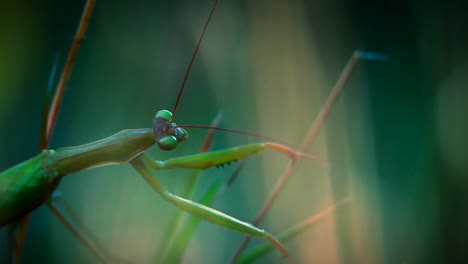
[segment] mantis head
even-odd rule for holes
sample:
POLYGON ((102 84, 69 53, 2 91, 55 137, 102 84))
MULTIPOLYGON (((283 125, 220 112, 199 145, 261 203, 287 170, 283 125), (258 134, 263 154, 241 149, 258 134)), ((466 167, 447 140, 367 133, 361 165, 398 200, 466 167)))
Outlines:
POLYGON ((186 140, 188 136, 188 132, 182 128, 177 127, 176 123, 173 123, 173 115, 170 111, 166 110, 159 110, 153 119, 153 132, 157 143, 160 149, 167 151, 175 149, 178 144, 186 140))

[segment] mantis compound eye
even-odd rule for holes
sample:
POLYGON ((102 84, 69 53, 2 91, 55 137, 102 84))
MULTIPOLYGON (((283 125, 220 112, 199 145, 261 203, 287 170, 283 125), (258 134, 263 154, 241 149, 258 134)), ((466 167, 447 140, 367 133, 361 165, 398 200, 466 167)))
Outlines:
POLYGON ((170 111, 166 110, 161 110, 157 112, 154 118, 157 119, 161 118, 162 119, 168 122, 172 121, 173 114, 170 111))
POLYGON ((178 142, 178 141, 175 136, 167 136, 158 140, 158 145, 160 148, 161 149, 167 151, 172 150, 177 146, 178 142))

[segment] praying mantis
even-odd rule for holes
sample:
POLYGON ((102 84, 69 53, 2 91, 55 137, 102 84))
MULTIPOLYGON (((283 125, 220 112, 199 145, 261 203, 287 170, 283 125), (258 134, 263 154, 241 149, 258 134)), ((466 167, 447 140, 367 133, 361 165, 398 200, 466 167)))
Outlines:
MULTIPOLYGON (((95 197, 98 193, 100 197, 101 196, 100 193, 103 192, 102 187, 100 184, 101 187, 96 187, 96 189, 92 190, 88 190, 84 191, 87 193, 84 196, 92 195, 93 191, 95 197), (101 190, 97 190, 97 188, 98 188, 101 190)), ((292 123, 296 123, 294 122, 294 118, 298 118, 299 114, 293 117, 287 115, 289 114, 283 113, 277 118, 284 120, 293 120, 292 123), (291 119, 287 118, 285 117, 291 117, 291 119), (287 116, 282 116, 282 115, 286 115, 287 116)), ((144 145, 149 144, 146 142, 150 142, 152 137, 146 136, 151 134, 146 130, 141 130, 143 131, 137 131, 139 132, 143 135, 145 141, 144 145)), ((164 206, 159 206, 152 201, 150 203, 152 207, 157 207, 157 210, 159 217, 161 216, 159 214, 165 214, 164 209, 159 210, 164 206)), ((107 171, 103 174, 112 174, 114 175, 118 174, 122 175, 123 174, 119 171, 124 169, 117 169, 113 171, 107 171)), ((182 107, 186 108, 196 108, 197 102, 193 102, 192 100, 192 102, 187 104, 182 107)), ((188 90, 186 92, 190 94, 188 95, 184 95, 184 97, 188 97, 197 98, 192 95, 189 93, 199 92, 195 89, 192 89, 192 91, 188 90)), ((209 61, 214 59, 212 58, 208 57, 211 56, 215 56, 215 55, 205 55, 208 56, 205 60, 206 63, 209 64, 213 64, 214 62, 209 61)), ((184 119, 184 113, 181 109, 179 113, 178 111, 178 118, 182 119, 183 117, 184 119)), ((139 169, 140 170, 145 170, 140 168, 142 168, 142 167, 141 163, 134 163, 133 165, 139 169)), ((172 154, 178 156, 179 156, 180 153, 187 153, 183 147, 178 149, 182 152, 180 152, 176 154, 172 154)), ((167 96, 166 91, 161 91, 161 93, 157 96, 166 97, 167 96)), ((120 197, 124 196, 127 197, 132 196, 127 193, 123 192, 120 196, 120 197)), ((108 178, 103 180, 109 180, 112 182, 116 182, 115 176, 113 177, 115 178, 108 178)), ((137 151, 138 153, 133 153, 128 159, 134 158, 139 152, 137 151)), ((162 115, 166 117, 162 119, 172 119, 167 117, 167 113, 163 112, 162 115)), ((231 117, 228 117, 230 116, 225 114, 225 119, 236 119, 231 117)), ((234 160, 239 158, 237 157, 235 158, 228 158, 230 159, 225 161, 227 162, 228 161, 234 160)), ((127 241, 123 244, 128 245, 132 244, 131 243, 130 241, 127 241)), ((190 118, 191 117, 187 118, 185 122, 189 123, 190 122, 190 118)), ((263 103, 260 103, 259 108, 264 108, 268 109, 268 107, 262 107, 261 104, 263 103)), ((289 105, 289 102, 282 102, 287 106, 289 105)), ((95 120, 94 126, 99 126, 99 122, 97 124, 95 120)), ((106 183, 106 186, 108 186, 114 184, 112 183, 106 183)), ((164 159, 165 156, 163 155, 167 155, 164 153, 160 155, 163 157, 162 159, 164 159)), ((93 177, 92 181, 96 181, 97 180, 96 177, 93 177)), ((115 114, 115 111, 117 110, 111 110, 112 114, 115 114)), ((213 117, 206 117, 205 116, 206 120, 208 120, 213 117)), ((122 202, 129 203, 132 201, 119 201, 122 202)), ((136 240, 131 240, 134 241, 136 243, 138 243, 138 239, 134 239, 136 240)), ((106 198, 99 197, 98 199, 102 200, 106 198)), ((304 96, 297 96, 297 94, 295 98, 300 97, 306 97, 304 96)), ((79 128, 82 129, 86 129, 86 130, 90 129, 89 127, 87 128, 79 128)), ((147 172, 140 171, 140 173, 144 174, 147 172)), ((229 95, 224 95, 222 95, 227 97, 225 98, 229 98, 229 95)), ((126 135, 128 136, 123 136, 126 138, 130 138, 130 136, 126 135)), ((121 180, 123 176, 121 176, 117 179, 121 180)), ((120 119, 127 119, 124 117, 120 117, 120 119)), ((212 80, 212 82, 216 83, 216 80, 212 80)), ((89 110, 85 110, 85 113, 82 114, 86 115, 86 111, 88 111, 89 110)), ((93 140, 89 140, 92 141, 96 139, 97 138, 93 137, 93 140)), ((298 155, 303 155, 295 152, 294 152, 295 153, 298 155)), ((134 87, 129 89, 138 89, 134 87)), ((182 101, 182 103, 184 103, 185 105, 186 101, 182 101)), ((143 219, 143 221, 148 221, 147 219, 143 219)), ((154 223, 154 220, 148 220, 150 221, 154 223)), ((227 12, 226 8, 223 12, 227 12)), ((125 38, 121 41, 125 42, 125 38)), ((224 98, 223 105, 226 100, 224 98)), ((108 209, 103 209, 101 210, 105 211, 108 209)), ((272 147, 275 146, 279 146, 277 145, 272 145, 272 147)), ((305 105, 302 103, 298 105, 305 105)), ((194 146, 191 146, 187 148, 191 148, 194 146)), ((161 153, 159 152, 156 154, 158 155, 161 153)), ((124 212, 122 212, 122 214, 127 214, 124 212)), ((116 234, 115 231, 114 229, 113 233, 116 234)), ((65 184, 66 181, 63 181, 65 182, 61 185, 65 184)), ((109 117, 109 120, 113 118, 109 117)), ((133 146, 135 145, 133 144, 129 144, 133 146)), ((281 150, 285 150, 283 147, 281 150)), ((293 152, 287 152, 290 154, 293 152)), ((139 219, 139 221, 142 221, 142 219, 139 219)), ((143 239, 139 241, 143 241, 145 239, 143 239)), ((200 99, 203 98, 201 95, 200 99)), ((100 186, 99 185, 98 183, 96 186, 100 186)), ((222 15, 218 15, 221 17, 222 17, 222 15)), ((154 195, 150 197, 152 197, 154 198, 154 195)), ((147 217, 150 219, 151 219, 151 217, 147 217)), ((122 231, 120 228, 118 229, 121 231, 122 231)), ((222 96, 220 95, 215 95, 218 96, 222 96)), ((192 110, 195 111, 199 111, 197 110, 192 110)), ((157 117, 160 118, 161 118, 161 116, 157 117)), ((300 128, 297 128, 298 131, 300 128)), ((127 188, 125 187, 120 187, 123 188, 127 188)), ((218 28, 218 30, 222 30, 220 29, 218 28)), ((169 92, 173 92, 172 90, 169 92)), ((140 104, 136 104, 134 105, 138 105, 140 104)), ((90 115, 89 111, 88 114, 89 115, 90 115)), ((258 126, 262 126, 261 124, 258 126)), ((91 127, 94 125, 90 125, 91 127)), ((157 155, 153 155, 151 156, 155 156, 157 155)), ((91 172, 89 173, 93 173, 95 172, 91 172)), ((85 177, 84 175, 81 177, 85 177)), ((148 188, 145 186, 146 189, 145 190, 148 188)), ((106 190, 107 188, 105 186, 105 188, 106 190)), ((198 115, 198 112, 197 114, 194 115, 198 115)), ((72 189, 73 187, 69 188, 72 189)), ((246 93, 246 91, 243 92, 246 93)), ((154 112, 154 110, 151 111, 154 112)), ((102 120, 100 121, 101 123, 102 121, 102 120)), ((295 129, 293 130, 296 130, 296 127, 295 129)), ((149 199, 148 198, 144 198, 147 199, 149 199)), ((250 199, 251 198, 247 199, 250 200, 250 199)), ((144 207, 147 208, 147 207, 148 206, 144 207)), ((168 82, 170 81, 165 81, 168 82)), ((92 105, 92 100, 91 103, 92 105)), ((145 108, 147 107, 142 107, 145 108)), ((271 135, 274 136, 276 135, 271 135)), ((202 156, 197 156, 200 157, 202 156)), ((86 173, 88 172, 83 172, 86 173)), ((130 200, 132 199, 131 197, 130 200)), ((196 86, 195 84, 194 86, 196 86)), ((291 100, 290 98, 289 100, 291 100)), ((153 107, 152 105, 151 107, 153 107)), ((103 108, 105 108, 104 106, 103 108)), ((118 106, 117 108, 119 108, 118 106)), ((118 117, 117 119, 119 119, 118 117)), ((75 120, 74 118, 73 120, 75 120)), ((195 122, 194 120, 193 122, 195 122)), ((250 125, 252 125, 251 123, 250 125)), ((186 144, 185 142, 184 144, 186 144)), ((284 159, 286 160, 288 159, 284 159)), ((136 160, 135 162, 137 162, 136 160)), ((283 161, 285 162, 287 161, 283 161)), ((222 161, 221 163, 223 163, 222 161)), ((254 168, 253 170, 255 170, 254 168)), ((126 174, 125 172, 124 174, 126 174)), ((132 174, 134 174, 133 172, 132 174)), ((133 181, 132 179, 131 181, 133 181)), ((143 190, 142 188, 141 190, 143 190)), ((162 203, 160 204, 162 205, 162 203)), ((117 247, 119 247, 118 245, 117 247)), ((92 80, 92 77, 91 78, 92 80)), ((232 93, 232 90, 231 91, 232 93)), ((209 94, 208 95, 209 97, 209 94)), ((247 116, 248 118, 248 115, 247 116)), ((134 175, 133 176, 134 178, 134 175)), ((170 186, 170 183, 169 184, 170 186)), ((66 187, 65 188, 66 190, 66 187)), ((124 240, 125 242, 125 239, 124 240)))

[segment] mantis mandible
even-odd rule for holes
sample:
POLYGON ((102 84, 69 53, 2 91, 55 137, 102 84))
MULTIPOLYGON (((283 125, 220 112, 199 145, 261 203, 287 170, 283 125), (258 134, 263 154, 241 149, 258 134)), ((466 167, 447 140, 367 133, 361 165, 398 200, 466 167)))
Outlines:
MULTIPOLYGON (((301 158, 306 158, 324 163, 321 159, 313 155, 296 151, 284 145, 272 142, 248 144, 223 150, 174 158, 163 161, 152 159, 143 152, 156 143, 161 150, 167 151, 172 150, 187 139, 188 134, 183 127, 175 125, 174 121, 178 103, 187 79, 186 75, 173 111, 163 110, 158 111, 154 117, 152 129, 127 129, 107 138, 84 145, 53 150, 45 149, 39 154, 32 158, 0 173, 0 227, 10 224, 34 210, 43 204, 48 202, 64 176, 99 166, 129 162, 145 180, 151 188, 163 198, 177 207, 209 222, 250 235, 266 239, 272 243, 283 255, 287 257, 287 250, 273 235, 263 230, 223 213, 190 200, 185 199, 169 192, 154 176, 150 169, 163 170, 177 168, 206 169, 239 160, 262 152, 268 149, 275 151, 292 159, 301 158)), ((204 33, 203 32, 187 72, 188 74, 204 33)), ((215 0, 211 14, 216 6, 215 0)))

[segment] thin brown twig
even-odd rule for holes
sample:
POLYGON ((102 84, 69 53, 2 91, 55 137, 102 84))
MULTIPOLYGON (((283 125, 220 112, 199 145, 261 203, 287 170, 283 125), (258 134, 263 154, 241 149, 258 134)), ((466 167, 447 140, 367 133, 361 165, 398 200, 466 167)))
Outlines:
MULTIPOLYGON (((325 121, 338 97, 352 73, 357 63, 361 57, 358 52, 354 52, 346 65, 339 78, 317 116, 300 146, 299 151, 304 151, 315 139, 320 129, 325 121)), ((253 226, 258 226, 273 203, 289 179, 293 172, 299 158, 289 162, 282 175, 275 184, 274 188, 270 193, 266 201, 257 214, 253 222, 253 226)), ((230 263, 235 263, 249 242, 251 237, 245 236, 237 248, 230 260, 230 263)))
POLYGON ((70 48, 69 54, 62 72, 60 79, 50 110, 47 124, 46 143, 46 148, 50 140, 53 131, 60 108, 66 85, 69 79, 74 62, 78 51, 84 38, 88 26, 90 21, 91 15, 95 5, 95 0, 88 0, 85 6, 77 31, 75 35, 74 40, 70 48))
MULTIPOLYGON (((337 210, 343 206, 351 204, 351 196, 349 196, 331 205, 317 213, 309 217, 305 220, 297 224, 278 234, 277 237, 282 243, 286 243, 288 241, 294 239, 298 235, 317 225, 320 222, 326 219, 330 216, 337 210)), ((251 249, 239 258, 238 263, 249 263, 253 262, 257 260, 264 255, 269 251, 274 250, 274 247, 267 243, 251 249)))
POLYGON ((77 231, 64 215, 56 206, 51 203, 47 203, 47 205, 49 209, 58 220, 82 243, 99 262, 104 263, 105 263, 105 260, 95 248, 83 237, 81 233, 77 231))

